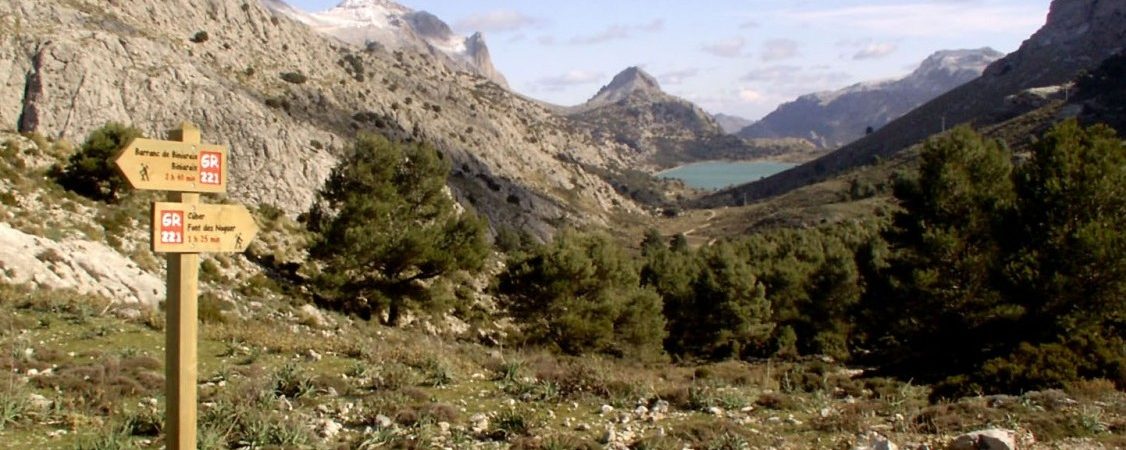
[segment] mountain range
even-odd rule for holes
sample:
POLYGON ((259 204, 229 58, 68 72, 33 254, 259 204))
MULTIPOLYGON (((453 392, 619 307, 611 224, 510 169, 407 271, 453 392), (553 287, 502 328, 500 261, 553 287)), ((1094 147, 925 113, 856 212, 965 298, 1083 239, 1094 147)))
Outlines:
POLYGON ((1059 86, 1058 91, 1066 92, 1068 88, 1063 84, 1073 81, 1079 74, 1096 68, 1104 61, 1126 48, 1126 2, 1091 0, 1055 0, 1051 4, 1046 24, 1023 43, 1017 50, 990 64, 981 76, 929 101, 872 133, 819 158, 765 179, 716 193, 701 200, 698 205, 731 205, 777 195, 838 175, 848 170, 894 155, 916 143, 957 124, 966 123, 981 126, 999 123, 1035 109, 1040 105, 1009 101, 1012 97, 1035 88, 1059 86))
MULTIPOLYGON (((623 214, 642 214, 647 210, 622 187, 620 175, 628 170, 651 169, 704 159, 811 157, 819 150, 799 140, 743 139, 727 134, 714 117, 692 103, 664 92, 655 78, 636 66, 623 70, 582 105, 563 110, 514 94, 486 73, 487 49, 479 34, 460 38, 438 17, 384 0, 348 0, 323 13, 304 14, 277 0, 256 2, 171 0, 145 3, 143 8, 112 2, 95 9, 71 2, 1 3, 0 41, 0 122, 23 132, 76 143, 108 120, 134 124, 154 138, 186 119, 200 124, 206 141, 229 145, 232 157, 230 196, 253 203, 276 205, 294 216, 304 211, 354 136, 365 131, 432 143, 452 160, 451 192, 463 204, 484 213, 495 226, 519 228, 544 238, 564 225, 606 225, 623 214), (470 60, 480 62, 473 71, 461 65, 470 60)), ((1048 23, 1016 52, 990 64, 983 75, 884 125, 841 126, 854 134, 872 126, 874 132, 825 157, 769 179, 708 198, 709 204, 729 204, 736 199, 753 199, 792 189, 896 152, 949 125, 969 121, 987 123, 1021 113, 1005 98, 1028 88, 1064 83, 1123 47, 1123 6, 1119 3, 1054 1, 1048 23)), ((931 83, 931 94, 973 72, 995 53, 980 51, 939 52, 903 81, 858 85, 837 93, 810 97, 829 106, 872 93, 877 86, 902 88, 931 83)))
POLYGON ((836 148, 862 137, 867 132, 881 127, 918 106, 960 85, 979 77, 988 65, 1004 55, 990 48, 966 50, 945 50, 936 52, 924 60, 911 74, 896 80, 858 83, 839 90, 808 94, 782 105, 760 120, 738 131, 739 136, 747 138, 799 138, 808 140, 821 148, 836 148))

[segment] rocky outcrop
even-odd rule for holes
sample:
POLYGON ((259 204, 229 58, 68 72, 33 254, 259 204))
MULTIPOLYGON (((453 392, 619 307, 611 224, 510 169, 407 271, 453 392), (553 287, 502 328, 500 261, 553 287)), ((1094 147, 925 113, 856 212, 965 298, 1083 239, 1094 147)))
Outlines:
POLYGON ((717 193, 702 200, 701 205, 737 204, 744 200, 752 200, 780 194, 836 175, 851 168, 891 156, 950 126, 967 122, 979 125, 995 124, 1031 110, 1018 108, 1005 101, 1007 97, 1030 88, 1059 85, 1073 80, 1081 71, 1094 69, 1102 62, 1126 46, 1126 2, 1098 0, 1053 0, 1046 24, 1014 52, 992 63, 980 77, 932 100, 870 134, 833 152, 815 160, 765 179, 717 193))
POLYGON ((81 240, 64 240, 59 242, 25 233, 12 227, 4 222, 0 222, 0 282, 24 285, 34 288, 69 289, 82 293, 98 295, 118 302, 133 303, 155 306, 165 298, 165 281, 139 267, 136 263, 106 245, 96 242, 81 240))
POLYGON ((896 80, 860 83, 835 91, 808 94, 782 105, 759 121, 739 131, 737 135, 747 138, 783 138, 788 137, 805 139, 823 148, 836 148, 863 136, 866 132, 877 129, 931 99, 980 76, 988 64, 1004 55, 989 48, 969 50, 947 50, 936 52, 924 60, 919 67, 906 77, 896 80))
POLYGON ((205 141, 227 145, 231 152, 230 196, 245 202, 275 204, 294 214, 304 211, 353 136, 363 131, 431 142, 453 160, 452 189, 459 201, 489 216, 494 224, 523 228, 542 237, 562 223, 604 223, 611 214, 640 210, 585 167, 626 166, 631 158, 621 145, 597 141, 540 105, 520 98, 477 75, 452 71, 427 52, 355 48, 319 34, 304 25, 255 3, 236 0, 134 0, 107 2, 80 0, 0 3, 0 120, 0 128, 30 131, 76 143, 109 120, 133 124, 154 138, 187 119, 200 125, 205 141))
POLYGON ((468 37, 457 36, 446 22, 426 11, 415 11, 398 3, 387 0, 344 0, 334 8, 318 12, 305 12, 294 8, 281 0, 262 0, 264 5, 308 25, 313 29, 354 45, 365 46, 373 43, 390 50, 410 49, 431 54, 448 66, 456 70, 463 70, 480 75, 507 88, 507 81, 493 65, 482 35, 478 32, 468 37))

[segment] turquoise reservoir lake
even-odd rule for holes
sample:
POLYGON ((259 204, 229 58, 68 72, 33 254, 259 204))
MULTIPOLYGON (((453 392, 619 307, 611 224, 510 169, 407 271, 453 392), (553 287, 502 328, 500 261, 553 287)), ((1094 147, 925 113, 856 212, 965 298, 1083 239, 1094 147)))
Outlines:
POLYGON ((746 183, 770 176, 795 166, 796 164, 778 162, 760 161, 751 162, 743 161, 708 161, 681 166, 658 173, 659 177, 680 179, 690 186, 703 189, 719 189, 734 185, 746 183))

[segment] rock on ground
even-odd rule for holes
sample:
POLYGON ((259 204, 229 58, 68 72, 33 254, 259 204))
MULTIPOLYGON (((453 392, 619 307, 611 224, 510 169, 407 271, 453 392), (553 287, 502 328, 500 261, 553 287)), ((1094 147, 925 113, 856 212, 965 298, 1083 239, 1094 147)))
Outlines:
POLYGON ((1013 431, 1002 429, 987 429, 972 432, 961 435, 955 438, 953 442, 947 447, 947 450, 1016 450, 1016 439, 1013 431))
POLYGON ((866 434, 862 435, 858 438, 857 443, 851 450, 898 450, 898 446, 885 437, 875 432, 869 432, 866 434))

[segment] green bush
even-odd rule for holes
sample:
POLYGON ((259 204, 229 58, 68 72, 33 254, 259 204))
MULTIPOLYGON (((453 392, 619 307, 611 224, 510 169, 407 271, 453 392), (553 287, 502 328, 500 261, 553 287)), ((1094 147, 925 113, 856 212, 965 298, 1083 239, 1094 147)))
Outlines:
POLYGON ((604 235, 566 231, 557 236, 553 243, 539 247, 510 265, 499 281, 499 290, 504 296, 504 304, 521 328, 528 342, 549 345, 569 354, 602 353, 647 360, 658 358, 662 354, 661 343, 665 334, 660 297, 651 289, 641 287, 638 269, 624 253, 623 248, 604 235))
POLYGON ((280 78, 285 81, 290 83, 297 84, 303 84, 308 80, 307 76, 299 72, 285 72, 280 74, 280 78))
POLYGON ((203 43, 209 40, 209 35, 207 31, 201 31, 196 32, 190 39, 191 42, 196 43, 203 43))
POLYGON ((91 132, 77 152, 71 156, 66 166, 60 170, 55 170, 55 178, 66 189, 95 200, 113 202, 117 200, 120 193, 128 188, 128 184, 116 167, 113 160, 117 153, 133 139, 142 136, 139 129, 117 123, 111 122, 91 132))

